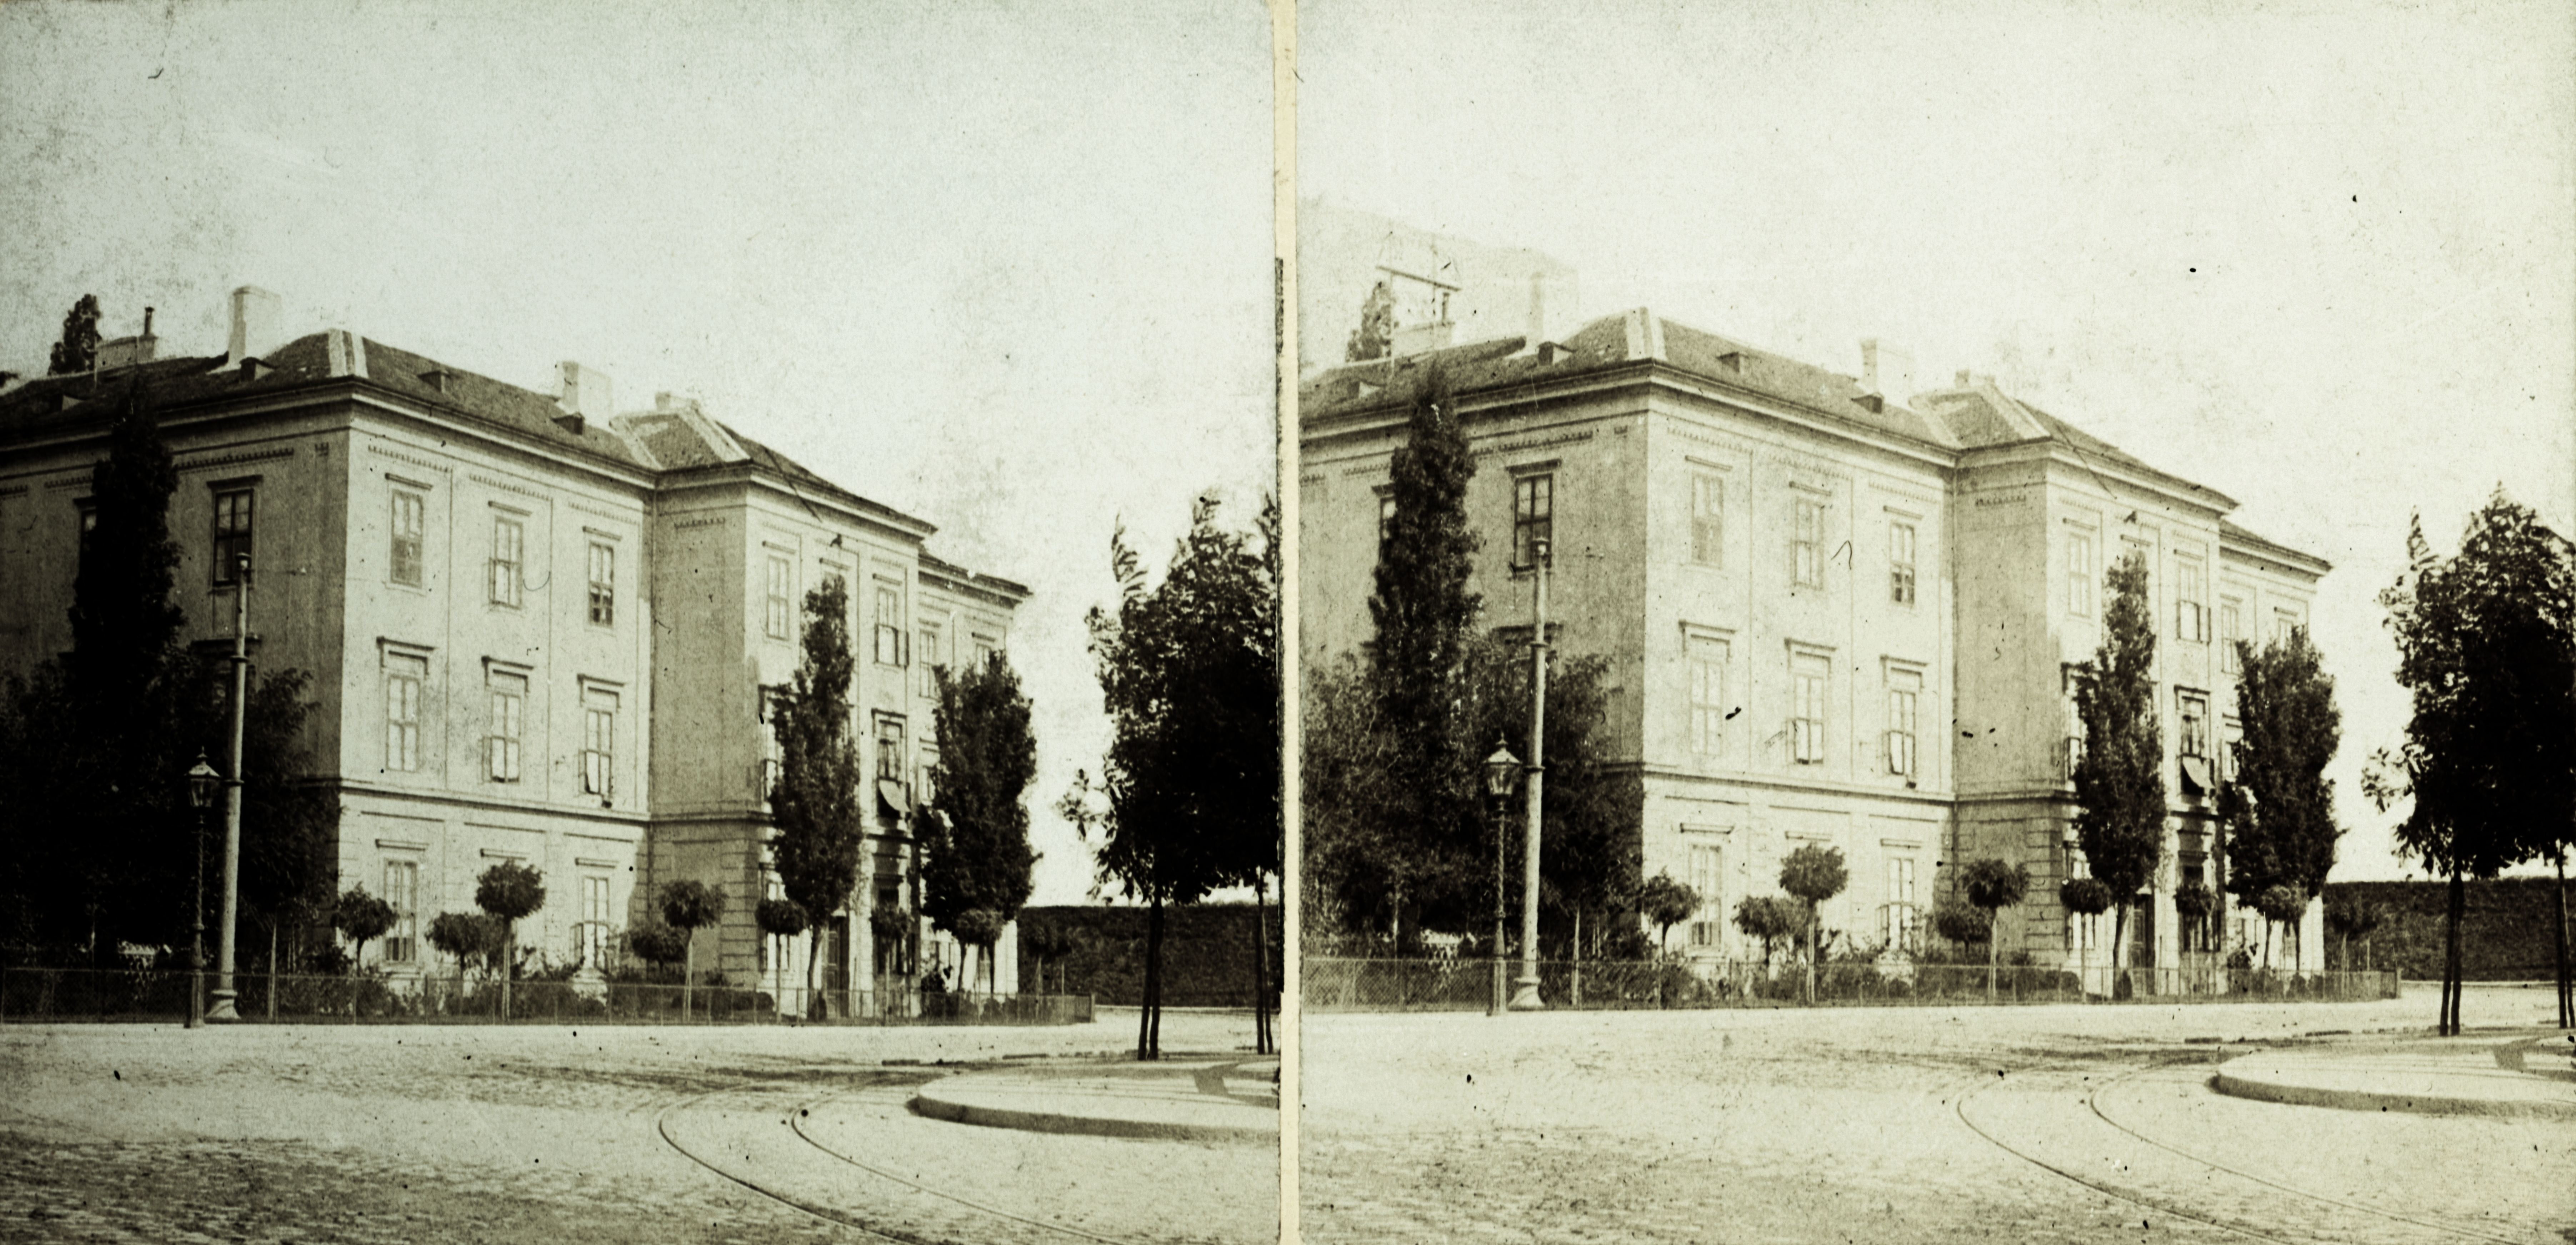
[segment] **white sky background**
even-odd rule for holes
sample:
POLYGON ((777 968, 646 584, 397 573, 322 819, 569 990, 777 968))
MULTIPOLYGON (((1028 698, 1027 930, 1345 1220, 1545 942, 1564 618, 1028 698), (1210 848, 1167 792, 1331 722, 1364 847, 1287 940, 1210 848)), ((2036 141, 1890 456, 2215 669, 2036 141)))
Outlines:
POLYGON ((1095 769, 1108 736, 1080 617, 1114 598, 1107 544, 1119 516, 1158 573, 1201 489, 1224 488, 1232 525, 1246 527, 1273 478, 1269 26, 1253 0, 1149 4, 521 5, 440 0, 436 3, 0 4, 0 367, 40 375, 72 301, 98 294, 106 338, 137 332, 150 304, 165 355, 223 351, 227 290, 252 283, 280 293, 290 336, 337 326, 532 389, 551 390, 559 360, 604 370, 626 410, 668 389, 856 492, 938 523, 933 553, 1032 586, 1011 649, 1036 708, 1041 770, 1027 797, 1040 860, 1035 903, 1080 902, 1091 878, 1088 854, 1051 809, 1077 767, 1095 769))
POLYGON ((2410 509, 2445 552, 2498 483, 2565 533, 2576 507, 2576 8, 2557 0, 2517 3, 2093 4, 2089 3, 1457 4, 1307 0, 1300 11, 1299 190, 1485 244, 1535 247, 1578 268, 1585 318, 1636 306, 1851 374, 1870 335, 1911 348, 1926 387, 1968 368, 2154 464, 2234 496, 2244 526, 2332 561, 2312 621, 2344 714, 2344 745, 2332 774, 2345 827, 2337 879, 2406 876, 2358 782, 2363 758, 2402 739, 2408 707, 2375 597, 2400 571, 2410 509))

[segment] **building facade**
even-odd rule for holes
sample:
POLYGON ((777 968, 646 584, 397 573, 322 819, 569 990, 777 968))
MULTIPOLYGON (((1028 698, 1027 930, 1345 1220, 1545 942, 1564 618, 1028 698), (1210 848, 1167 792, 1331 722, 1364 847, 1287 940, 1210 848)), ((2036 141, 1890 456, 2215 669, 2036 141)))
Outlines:
POLYGON ((541 869, 548 899, 520 936, 551 963, 604 967, 665 882, 695 878, 726 893, 726 918, 698 962, 742 983, 803 974, 804 940, 778 965, 752 922, 757 900, 779 893, 765 847, 775 756, 763 690, 788 682, 801 656, 804 592, 836 574, 848 584, 858 661, 851 713, 877 789, 862 886, 825 924, 818 984, 867 989, 915 967, 906 952, 955 961, 954 944, 913 923, 909 949, 877 949, 868 912, 916 909, 914 813, 935 753, 932 666, 1003 649, 1024 587, 945 563, 925 550, 933 525, 857 496, 665 394, 644 411, 617 414, 607 378, 566 362, 554 394, 521 389, 337 329, 284 339, 274 294, 236 291, 226 354, 160 359, 147 335, 94 375, 51 377, 0 393, 0 557, 14 591, 0 595, 0 668, 23 669, 63 652, 90 475, 126 386, 146 385, 181 475, 169 512, 189 637, 229 648, 242 555, 251 558, 249 645, 258 666, 313 674, 312 756, 340 800, 340 885, 361 885, 394 904, 398 924, 366 954, 397 977, 426 971, 436 956, 422 937, 437 912, 472 912, 476 875, 502 859, 541 869))
POLYGON ((2099 644, 2103 569, 2127 551, 2146 557, 2158 634, 2157 684, 2170 794, 2163 867, 2136 903, 2132 965, 2189 966, 2260 929, 2236 911, 2184 928, 2172 897, 2185 882, 2216 884, 2214 813, 2234 702, 2232 638, 2260 640, 2303 624, 2326 564, 2228 522, 2234 501, 2141 461, 1975 377, 1918 389, 1902 352, 1865 341, 1858 377, 1809 366, 1638 309, 1585 324, 1559 342, 1517 337, 1318 372, 1301 387, 1301 622, 1306 661, 1326 660, 1369 639, 1368 597, 1392 454, 1405 437, 1406 395, 1429 366, 1447 371, 1477 464, 1466 504, 1483 541, 1473 578, 1490 626, 1528 625, 1533 537, 1551 540, 1550 629, 1560 650, 1609 658, 1611 754, 1640 777, 1643 873, 1669 872, 1702 896, 1686 937, 1694 957, 1759 958, 1729 919, 1741 898, 1777 892, 1781 858, 1807 842, 1840 848, 1852 879, 1823 915, 1855 945, 1902 948, 1924 937, 1924 917, 1958 864, 1990 855, 2030 868, 2031 897, 2003 915, 2002 944, 2046 964, 2103 966, 2111 918, 2071 919, 2057 901, 2058 882, 2087 871, 2073 834, 2071 669, 2099 644))

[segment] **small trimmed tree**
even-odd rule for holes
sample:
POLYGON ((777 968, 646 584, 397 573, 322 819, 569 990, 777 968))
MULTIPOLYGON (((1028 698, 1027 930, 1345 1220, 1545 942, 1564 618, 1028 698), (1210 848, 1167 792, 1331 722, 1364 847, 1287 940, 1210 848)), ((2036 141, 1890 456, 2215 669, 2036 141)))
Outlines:
POLYGON ((2272 967, 2272 923, 2287 925, 2296 921, 2304 910, 2307 901, 2295 885, 2282 883, 2267 888, 2255 895, 2252 902, 2257 911, 2266 918, 2264 964, 2267 970, 2272 967))
POLYGON ((489 957, 499 948, 500 926, 484 913, 442 912, 432 920, 426 936, 433 948, 454 958, 457 966, 457 1001, 463 1001, 465 968, 468 957, 489 957))
MULTIPOLYGON (((2325 907, 2325 921, 2330 931, 2338 936, 2341 942, 2340 962, 2344 971, 2351 971, 2349 951, 2351 941, 2357 937, 2366 940, 2382 922, 2384 913, 2378 905, 2359 901, 2341 893, 2328 895, 2325 907)), ((2368 959, 2368 945, 2365 940, 2365 958, 2368 959)))
POLYGON ((1769 973, 1772 959, 1779 945, 1794 938, 1801 927, 1804 911, 1798 903, 1785 896, 1750 896, 1738 902, 1733 919, 1739 931, 1761 943, 1766 978, 1769 973))
POLYGON ((1640 885, 1637 895, 1638 912, 1659 929, 1659 954, 1669 954, 1669 928, 1688 918, 1700 908, 1701 898, 1693 888, 1671 877, 1669 872, 1660 872, 1640 885))
MULTIPOLYGON (((809 924, 809 916, 804 907, 791 899, 774 897, 761 900, 755 909, 755 923, 762 932, 773 939, 775 945, 773 978, 779 995, 783 997, 783 974, 785 954, 794 937, 804 932, 809 924)), ((785 1010, 782 1004, 777 1010, 783 1017, 785 1010)))
POLYGON ((1936 903, 1931 914, 1931 924, 1936 936, 1961 947, 1985 943, 1991 938, 1994 915, 1956 897, 1945 897, 1936 903))
POLYGON ((656 916, 628 929, 622 937, 627 953, 651 965, 665 967, 681 963, 687 954, 685 935, 656 916))
POLYGON ((1073 951, 1075 943, 1071 930, 1061 923, 1053 920, 1024 920, 1019 928, 1021 949, 1035 961, 1037 991, 1042 994, 1046 992, 1046 966, 1051 962, 1057 962, 1061 989, 1062 961, 1073 951))
POLYGON ((693 957, 695 931, 720 923, 726 908, 726 897, 721 891, 694 880, 682 880, 665 884, 658 898, 658 907, 665 922, 683 933, 683 1020, 693 1019, 694 962, 693 957))
MULTIPOLYGON (((952 918, 950 928, 962 944, 979 950, 979 963, 990 994, 996 989, 993 948, 1004 925, 999 915, 990 909, 967 909, 952 918)), ((970 992, 972 979, 970 975, 958 983, 960 993, 970 992)))
POLYGON ((512 985, 517 965, 516 922, 541 909, 546 897, 541 871, 516 861, 504 860, 479 874, 476 895, 477 906, 500 922, 502 931, 501 1014, 504 1020, 511 1015, 512 985))
POLYGON ((353 943, 355 950, 351 962, 353 969, 362 961, 365 942, 381 937, 391 930, 396 920, 396 912, 388 901, 370 894, 360 885, 340 894, 332 915, 332 925, 353 943))
POLYGON ((1985 912, 1989 929, 1989 1002, 1995 998, 2000 939, 1992 932, 2001 909, 2018 905, 2027 894, 2029 881, 2026 869, 2018 865, 2009 866, 1999 859, 1985 858, 1970 862, 1961 873, 1962 891, 1969 904, 1985 912))
POLYGON ((774 701, 773 728, 781 748, 780 778, 770 799, 774 830, 775 867, 786 895, 804 908, 810 919, 806 984, 809 1012, 819 1019, 827 1008, 813 985, 826 925, 848 905, 858 879, 865 829, 865 811, 861 759, 850 733, 850 693, 855 663, 849 643, 847 586, 840 576, 832 576, 806 595, 802 661, 788 690, 774 701))
MULTIPOLYGON (((2098 879, 2087 877, 2070 878, 2062 883, 2059 892, 2061 904, 2070 912, 2089 921, 2112 906, 2112 892, 2098 879)), ((2079 944, 2079 981, 2089 972, 2089 939, 2080 939, 2079 944)))
POLYGON ((1842 893, 1848 884, 1849 876, 1843 855, 1838 847, 1827 847, 1810 843, 1793 850, 1784 861, 1780 880, 1783 890, 1805 902, 1805 925, 1808 936, 1807 979, 1807 1002, 1814 1004, 1817 960, 1819 956, 1819 905, 1842 893))

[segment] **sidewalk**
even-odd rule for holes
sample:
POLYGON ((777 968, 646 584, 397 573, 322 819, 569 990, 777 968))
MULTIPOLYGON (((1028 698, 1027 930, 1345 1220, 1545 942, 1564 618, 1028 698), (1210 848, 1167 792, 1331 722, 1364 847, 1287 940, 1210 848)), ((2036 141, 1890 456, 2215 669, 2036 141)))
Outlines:
POLYGON ((2576 1035, 2553 1031, 2510 1037, 2494 1034, 2384 1043, 2340 1044, 2331 1047, 2264 1051, 2244 1056, 2225 1064, 2211 1083, 2219 1092, 2243 1098, 2353 1110, 2444 1115, 2483 1115, 2576 1121, 2576 1035))
POLYGON ((919 1087, 910 1108, 921 1116, 960 1123, 1041 1132, 1186 1141, 1276 1144, 1280 1135, 1277 1057, 1183 1055, 1152 1063, 1085 1061, 953 1075, 919 1087))

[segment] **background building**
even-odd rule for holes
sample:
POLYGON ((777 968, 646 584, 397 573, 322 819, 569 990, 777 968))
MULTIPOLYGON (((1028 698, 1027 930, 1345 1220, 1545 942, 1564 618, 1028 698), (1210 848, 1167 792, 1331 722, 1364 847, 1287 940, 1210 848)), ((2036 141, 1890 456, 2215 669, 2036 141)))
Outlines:
MULTIPOLYGON (((913 907, 914 813, 934 751, 930 667, 1004 649, 1024 587, 945 563, 924 550, 933 525, 854 495, 666 394, 642 412, 617 415, 608 378, 566 362, 551 394, 468 373, 338 328, 285 339, 272 293, 236 290, 226 354, 159 359, 150 335, 119 344, 96 374, 41 378, 0 393, 0 559, 12 591, 0 594, 0 669, 24 669, 62 652, 92 469, 125 386, 146 383, 181 474, 169 513, 189 637, 228 648, 234 610, 230 553, 253 557, 250 648, 259 666, 313 672, 315 766, 341 799, 339 881, 386 897, 400 918, 366 953, 392 973, 418 973, 434 956, 420 936, 436 912, 473 910, 474 878, 497 860, 520 860, 544 872, 548 900, 519 936, 552 963, 601 964, 665 882, 693 877, 727 893, 726 920, 698 961, 744 983, 773 969, 751 913, 777 885, 765 862, 766 794, 775 764, 763 689, 788 682, 799 660, 804 592, 836 574, 851 585, 855 726, 876 784, 876 824, 856 901, 827 923, 820 984, 866 987, 909 966, 875 952, 867 906, 913 907)), ((956 962, 954 942, 922 930, 924 957, 956 962)), ((801 982, 803 939, 784 969, 801 982)))
MULTIPOLYGON (((2058 906, 2058 881, 2086 870, 2074 843, 2069 738, 2076 734, 2069 669, 2098 645, 2103 568, 2129 550, 2146 556, 2158 630, 2157 692, 2169 754, 2166 862, 2137 909, 2134 964, 2181 965, 2208 954, 2225 933, 2176 922, 2174 889, 2208 872, 2235 672, 2222 639, 2260 640, 2303 624, 2325 562, 2258 537, 2225 519, 2234 501, 2146 463, 1965 373, 1945 387, 1917 386, 1903 351, 1864 341, 1857 377, 1791 360, 1639 309, 1589 322, 1558 341, 1520 336, 1311 373, 1301 388, 1301 627, 1309 663, 1369 639, 1368 597, 1391 454, 1405 437, 1406 393, 1424 367, 1446 368, 1478 463, 1466 503, 1484 544, 1469 588, 1484 597, 1487 626, 1527 624, 1529 538, 1553 539, 1550 627, 1563 651, 1608 656, 1613 754, 1641 777, 1644 875, 1667 871, 1703 897, 1687 937, 1694 956, 1757 957, 1728 919, 1742 897, 1777 893, 1781 857, 1804 842, 1840 847, 1852 878, 1824 918, 1859 944, 1912 942, 1954 864, 1990 855, 2030 867, 2031 898, 2004 916, 2003 947, 2072 966, 2090 938, 2100 967, 2111 918, 2088 930, 2058 906)), ((2321 939, 2307 939, 2305 967, 2321 967, 2321 939)))

